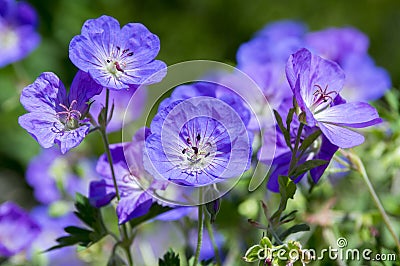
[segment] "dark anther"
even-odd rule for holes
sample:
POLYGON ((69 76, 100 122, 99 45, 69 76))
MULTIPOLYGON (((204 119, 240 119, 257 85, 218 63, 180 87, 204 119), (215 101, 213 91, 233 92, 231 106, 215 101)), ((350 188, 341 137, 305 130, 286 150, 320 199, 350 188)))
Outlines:
POLYGON ((208 152, 205 156, 205 158, 209 156, 210 154, 210 152, 208 152))
POLYGON ((114 63, 117 70, 121 72, 125 72, 124 71, 121 67, 118 62, 116 62, 114 63))
POLYGON ((126 49, 122 51, 122 54, 124 54, 130 50, 128 49, 126 49))
POLYGON ((199 154, 198 153, 198 148, 196 147, 192 147, 193 150, 195 155, 199 154))
POLYGON ((117 50, 120 50, 120 47, 118 46, 116 46, 117 50))
POLYGON ((112 62, 108 59, 105 61, 108 63, 112 62))
POLYGON ((200 141, 201 137, 200 138, 200 134, 197 134, 197 138, 196 136, 197 141, 200 141))
POLYGON ((182 150, 182 154, 185 154, 186 150, 186 148, 182 150))
POLYGON ((186 141, 188 143, 186 144, 191 144, 191 141, 189 137, 188 137, 186 141))
POLYGON ((135 53, 131 52, 127 54, 127 56, 131 56, 135 53))

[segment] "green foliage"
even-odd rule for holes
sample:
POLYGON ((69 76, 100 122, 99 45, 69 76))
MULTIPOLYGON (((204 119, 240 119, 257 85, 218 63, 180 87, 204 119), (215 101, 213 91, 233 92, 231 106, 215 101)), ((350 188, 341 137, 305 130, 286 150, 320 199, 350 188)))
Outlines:
POLYGON ((160 257, 159 260, 158 265, 161 266, 178 266, 180 265, 180 261, 179 254, 173 253, 175 252, 171 249, 165 254, 164 255, 162 259, 160 257))
POLYGON ((75 204, 76 209, 75 214, 81 221, 89 227, 89 229, 72 226, 65 227, 64 230, 68 235, 57 238, 58 245, 51 247, 46 251, 49 251, 77 244, 84 247, 88 247, 102 239, 108 233, 103 222, 101 214, 99 209, 94 207, 90 204, 89 199, 81 194, 77 193, 76 195, 75 204))

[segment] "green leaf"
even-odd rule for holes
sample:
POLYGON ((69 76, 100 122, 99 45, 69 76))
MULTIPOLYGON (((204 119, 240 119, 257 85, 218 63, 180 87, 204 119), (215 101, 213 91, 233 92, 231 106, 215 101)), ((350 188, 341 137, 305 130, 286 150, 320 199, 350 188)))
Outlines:
POLYGON ((293 121, 293 117, 295 110, 295 108, 291 108, 289 111, 288 116, 287 114, 286 125, 287 131, 290 132, 291 125, 292 119, 293 121))
POLYGON ((321 131, 322 130, 318 129, 307 137, 307 138, 303 140, 299 148, 299 150, 303 151, 307 150, 307 148, 311 146, 316 139, 321 135, 321 131))
POLYGON ((283 239, 284 239, 290 235, 295 233, 305 231, 309 231, 310 229, 309 225, 305 224, 297 224, 289 228, 280 234, 280 238, 283 239))
POLYGON ((290 134, 288 130, 285 127, 283 123, 282 118, 276 110, 272 110, 274 111, 274 115, 277 122, 278 126, 282 132, 284 136, 285 140, 287 146, 292 150, 292 148, 290 138, 290 134))
POLYGON ((278 178, 279 188, 281 196, 281 198, 279 206, 277 211, 272 215, 271 220, 274 226, 275 225, 276 225, 279 220, 282 213, 286 208, 288 199, 291 198, 292 200, 296 191, 296 186, 294 182, 286 176, 279 176, 278 178))
POLYGON ((99 125, 103 128, 106 128, 107 123, 107 119, 106 114, 107 108, 105 107, 103 107, 100 111, 98 115, 98 121, 99 125))
POLYGON ((259 260, 259 253, 263 251, 265 249, 261 246, 259 245, 255 245, 251 247, 246 251, 244 258, 243 256, 242 259, 246 262, 254 262, 259 260))
POLYGON ((304 162, 304 163, 297 166, 288 174, 291 176, 296 177, 301 175, 310 170, 314 168, 328 163, 329 162, 325 160, 315 159, 316 160, 311 160, 304 162))
POLYGON ((165 254, 164 255, 162 259, 160 257, 159 260, 159 266, 180 266, 180 261, 179 254, 173 253, 175 252, 171 249, 165 254))
POLYGON ((52 247, 45 251, 48 251, 78 244, 83 247, 87 247, 97 242, 101 239, 108 234, 107 230, 104 225, 101 214, 100 209, 95 208, 90 204, 89 199, 81 194, 77 193, 76 195, 75 204, 76 209, 75 214, 79 219, 89 227, 89 229, 73 226, 64 227, 64 231, 68 234, 67 235, 57 238, 58 245, 52 247))
POLYGON ((263 237, 260 241, 260 246, 265 248, 266 247, 271 248, 273 247, 272 243, 268 237, 263 237))
POLYGON ((142 223, 154 218, 159 215, 168 211, 172 210, 174 208, 158 205, 160 204, 153 204, 149 210, 145 215, 135 218, 129 221, 130 225, 132 228, 132 229, 136 227, 142 223))
POLYGON ((285 215, 284 215, 280 218, 280 222, 282 223, 286 223, 291 221, 295 219, 296 214, 298 211, 296 210, 294 210, 289 213, 285 215))

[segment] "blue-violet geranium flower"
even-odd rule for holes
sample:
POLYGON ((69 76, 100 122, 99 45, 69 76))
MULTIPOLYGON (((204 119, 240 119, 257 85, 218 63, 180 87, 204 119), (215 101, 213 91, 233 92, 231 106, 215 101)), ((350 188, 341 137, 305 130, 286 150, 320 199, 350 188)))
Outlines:
POLYGON ((65 154, 69 150, 79 145, 89 131, 90 125, 89 121, 83 117, 89 108, 89 99, 101 92, 102 87, 93 81, 86 72, 79 71, 72 82, 69 94, 67 95, 66 90, 62 82, 54 73, 48 72, 43 73, 36 79, 34 83, 24 88, 20 98, 21 103, 29 113, 22 115, 19 119, 19 124, 31 134, 43 148, 49 148, 56 144, 60 145, 61 153, 65 154))
POLYGON ((116 90, 127 89, 136 89, 138 85, 155 83, 161 80, 166 74, 166 66, 164 62, 154 59, 158 53, 160 48, 159 38, 148 30, 145 26, 139 23, 130 23, 121 28, 119 23, 115 18, 104 15, 96 19, 87 20, 82 27, 81 35, 77 35, 71 40, 69 48, 69 55, 72 62, 80 69, 89 73, 92 78, 98 83, 107 88, 116 90))
POLYGON ((240 176, 249 166, 251 151, 251 138, 239 114, 229 105, 223 101, 212 97, 203 96, 175 101, 157 113, 151 124, 151 135, 146 139, 145 150, 146 155, 144 159, 145 169, 156 178, 171 181, 177 184, 187 186, 203 186, 222 181, 226 179, 240 176))
POLYGON ((305 123, 311 127, 318 126, 329 141, 333 144, 341 148, 349 148, 363 143, 364 137, 360 134, 353 131, 347 128, 361 128, 373 125, 382 122, 375 108, 364 102, 354 102, 338 104, 333 103, 341 98, 339 94, 343 87, 345 76, 343 71, 337 63, 322 58, 313 54, 304 48, 291 55, 287 63, 286 70, 287 78, 301 112, 300 115, 300 121, 305 123))

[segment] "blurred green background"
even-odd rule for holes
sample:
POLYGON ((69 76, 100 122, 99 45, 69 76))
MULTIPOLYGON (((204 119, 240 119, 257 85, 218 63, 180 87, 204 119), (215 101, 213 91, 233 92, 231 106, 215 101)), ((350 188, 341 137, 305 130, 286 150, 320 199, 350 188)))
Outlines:
POLYGON ((55 72, 68 87, 77 70, 68 58, 68 48, 70 40, 79 33, 85 20, 98 17, 103 14, 111 15, 119 20, 122 25, 131 22, 141 22, 161 38, 161 49, 158 59, 165 61, 169 65, 186 60, 205 59, 221 61, 234 65, 236 52, 241 43, 248 41, 256 31, 262 28, 266 23, 282 19, 295 19, 305 22, 311 31, 318 30, 328 27, 355 26, 370 37, 370 53, 378 65, 387 69, 391 74, 394 88, 400 86, 400 1, 395 0, 337 1, 290 1, 254 0, 250 1, 236 0, 227 1, 219 0, 150 0, 146 1, 110 0, 32 0, 28 1, 36 8, 40 18, 39 31, 42 36, 42 42, 35 51, 21 62, 0 69, 0 183, 0 202, 11 199, 27 205, 26 199, 30 199, 30 189, 24 182, 24 172, 30 159, 39 152, 39 145, 29 136, 27 132, 18 126, 17 119, 24 111, 19 102, 19 92, 25 86, 33 82, 40 73, 46 71, 55 72))

